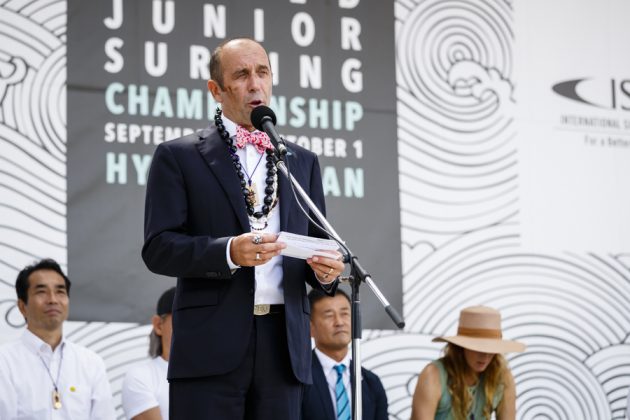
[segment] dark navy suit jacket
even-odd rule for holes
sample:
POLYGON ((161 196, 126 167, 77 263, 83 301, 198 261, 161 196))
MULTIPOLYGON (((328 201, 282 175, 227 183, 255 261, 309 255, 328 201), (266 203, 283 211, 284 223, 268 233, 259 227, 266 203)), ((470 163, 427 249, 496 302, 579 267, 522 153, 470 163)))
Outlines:
MULTIPOLYGON (((335 420, 337 419, 328 384, 321 365, 317 356, 313 351, 312 358, 312 366, 313 384, 305 386, 304 395, 302 406, 302 420, 335 420)), ((362 420, 388 420, 388 405, 386 393, 380 380, 375 374, 362 367, 362 420)))
MULTIPOLYGON (((178 278, 173 310, 173 333, 168 375, 169 379, 194 378, 228 373, 239 365, 245 354, 252 330, 255 280, 253 267, 243 267, 232 273, 226 261, 226 247, 229 238, 251 231, 239 180, 227 147, 214 126, 196 133, 160 144, 156 149, 148 178, 145 209, 145 240, 142 252, 143 261, 152 272, 178 278)), ((302 260, 284 257, 283 262, 283 280, 286 326, 291 366, 296 377, 302 383, 311 383, 311 360, 309 322, 310 308, 306 293, 305 281, 314 287, 321 288, 309 266, 302 260)), ((292 174, 323 213, 325 207, 319 164, 314 154, 296 145, 290 145, 288 160, 292 174)), ((287 179, 278 174, 281 230, 304 235, 320 236, 297 209, 287 179)))

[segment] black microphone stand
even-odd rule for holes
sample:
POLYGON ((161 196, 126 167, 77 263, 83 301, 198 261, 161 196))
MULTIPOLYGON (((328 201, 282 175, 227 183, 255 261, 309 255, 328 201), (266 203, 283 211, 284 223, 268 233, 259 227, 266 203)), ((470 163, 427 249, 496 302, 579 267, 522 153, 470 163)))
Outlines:
MULTIPOLYGON (((344 257, 344 262, 349 263, 351 268, 351 273, 347 280, 351 285, 351 301, 352 359, 351 378, 352 400, 352 420, 362 420, 362 400, 360 372, 361 366, 361 342, 362 334, 359 289, 362 282, 366 283, 378 299, 391 319, 398 328, 403 329, 405 324, 403 319, 374 283, 370 275, 361 265, 356 257, 345 244, 337 233, 300 185, 298 181, 290 174, 283 160, 286 154, 286 146, 282 144, 274 144, 277 158, 276 166, 292 184, 317 220, 325 229, 331 238, 344 245, 343 247, 347 253, 344 257)), ((271 142, 276 143, 273 138, 271 142)))

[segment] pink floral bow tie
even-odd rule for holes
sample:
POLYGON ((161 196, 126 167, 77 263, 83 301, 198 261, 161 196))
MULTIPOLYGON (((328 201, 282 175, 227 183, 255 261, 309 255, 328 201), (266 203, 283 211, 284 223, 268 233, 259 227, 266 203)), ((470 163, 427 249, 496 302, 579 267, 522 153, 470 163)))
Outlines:
POLYGON ((246 143, 250 143, 255 146, 259 153, 263 153, 267 149, 274 148, 267 134, 263 132, 259 131, 250 132, 242 127, 238 125, 236 135, 236 146, 240 148, 245 148, 246 143))

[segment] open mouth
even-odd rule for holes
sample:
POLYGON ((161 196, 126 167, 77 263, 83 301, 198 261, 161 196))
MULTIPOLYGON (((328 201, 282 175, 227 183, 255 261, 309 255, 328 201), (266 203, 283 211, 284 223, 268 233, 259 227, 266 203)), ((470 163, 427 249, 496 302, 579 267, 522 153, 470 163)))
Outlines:
POLYGON ((264 104, 263 101, 259 100, 249 101, 249 105, 253 107, 257 107, 264 104))

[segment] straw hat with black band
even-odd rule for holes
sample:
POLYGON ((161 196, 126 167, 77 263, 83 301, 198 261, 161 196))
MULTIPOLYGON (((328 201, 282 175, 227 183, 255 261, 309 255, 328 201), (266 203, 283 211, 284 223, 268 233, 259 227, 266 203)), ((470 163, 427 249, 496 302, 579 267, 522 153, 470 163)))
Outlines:
POLYGON ((495 309, 483 306, 473 306, 461 310, 460 315, 457 335, 453 336, 439 337, 432 340, 435 342, 448 342, 463 348, 479 352, 496 354, 498 353, 521 352, 525 351, 525 344, 516 341, 506 340, 502 339, 501 320, 500 312, 495 309))

